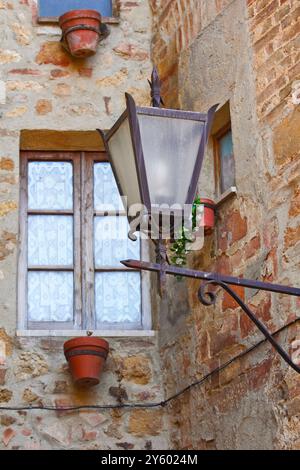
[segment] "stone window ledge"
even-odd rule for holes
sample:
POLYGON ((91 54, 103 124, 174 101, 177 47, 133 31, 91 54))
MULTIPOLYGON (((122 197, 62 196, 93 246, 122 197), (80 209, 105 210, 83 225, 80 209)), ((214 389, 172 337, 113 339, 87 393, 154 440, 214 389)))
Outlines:
MULTIPOLYGON (((58 24, 59 18, 57 17, 38 17, 37 20, 37 24, 44 25, 49 25, 53 24, 54 26, 58 24)), ((114 16, 112 17, 102 17, 102 23, 109 24, 113 25, 114 24, 118 25, 120 22, 120 18, 114 16)))
MULTIPOLYGON (((79 330, 17 330, 15 334, 19 337, 81 337, 86 336, 86 331, 82 330, 78 331, 79 330)), ((96 330, 93 332, 93 336, 100 336, 108 338, 109 337, 114 338, 123 337, 127 338, 132 337, 152 337, 156 336, 156 330, 96 330)))
POLYGON ((216 201, 216 207, 218 208, 229 199, 235 196, 237 196, 237 190, 236 186, 232 186, 226 191, 222 194, 220 195, 216 201))

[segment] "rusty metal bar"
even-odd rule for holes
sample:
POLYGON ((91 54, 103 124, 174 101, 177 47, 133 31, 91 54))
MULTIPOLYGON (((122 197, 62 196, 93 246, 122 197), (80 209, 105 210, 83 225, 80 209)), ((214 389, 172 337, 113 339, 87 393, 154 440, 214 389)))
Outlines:
MULTIPOLYGON (((166 274, 210 281, 222 282, 226 284, 240 286, 247 288, 267 291, 300 297, 300 288, 296 288, 277 284, 267 283, 259 281, 223 275, 218 273, 208 272, 204 272, 170 265, 165 267, 166 274)), ((146 262, 135 260, 125 260, 120 262, 127 267, 136 269, 156 272, 160 272, 161 268, 160 264, 146 262)))
POLYGON ((253 289, 262 290, 277 293, 285 294, 300 297, 300 288, 297 288, 247 279, 243 279, 216 273, 210 273, 183 268, 172 266, 158 264, 132 260, 121 261, 121 263, 127 267, 142 270, 158 272, 161 278, 163 269, 163 275, 167 274, 171 275, 203 280, 205 281, 200 287, 198 295, 200 302, 204 305, 208 306, 214 304, 216 300, 216 293, 210 291, 206 292, 205 289, 210 284, 222 287, 237 303, 261 332, 287 364, 298 373, 300 373, 300 368, 279 344, 265 326, 229 285, 235 285, 253 289))

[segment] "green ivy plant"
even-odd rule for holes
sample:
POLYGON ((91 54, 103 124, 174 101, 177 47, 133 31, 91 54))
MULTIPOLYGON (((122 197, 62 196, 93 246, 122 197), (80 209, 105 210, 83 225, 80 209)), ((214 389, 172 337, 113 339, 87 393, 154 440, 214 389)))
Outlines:
POLYGON ((187 246, 192 242, 192 234, 195 230, 197 226, 197 217, 198 207, 202 204, 199 196, 197 196, 194 201, 192 207, 192 231, 183 225, 180 230, 181 230, 180 237, 176 239, 173 243, 170 248, 172 255, 170 259, 171 263, 178 266, 183 266, 187 264, 187 255, 190 251, 187 246))

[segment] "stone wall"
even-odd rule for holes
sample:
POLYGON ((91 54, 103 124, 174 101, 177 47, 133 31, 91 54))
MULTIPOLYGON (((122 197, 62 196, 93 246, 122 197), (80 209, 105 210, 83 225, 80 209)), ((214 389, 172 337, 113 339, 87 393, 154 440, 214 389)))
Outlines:
MULTIPOLYGON (((60 31, 57 25, 41 25, 37 23, 36 0, 0 0, 1 47, 0 52, 0 132, 1 140, 0 163, 0 406, 26 406, 31 405, 52 406, 117 404, 120 392, 126 401, 133 402, 162 401, 163 394, 156 338, 109 338, 111 352, 99 386, 86 393, 74 388, 63 355, 63 338, 28 338, 16 336, 17 312, 16 307, 19 187, 19 162, 21 130, 92 131, 97 128, 108 129, 124 109, 124 92, 128 91, 133 94, 139 104, 149 104, 149 87, 147 81, 152 69, 150 58, 151 24, 151 12, 147 1, 130 2, 119 0, 115 5, 119 11, 120 24, 109 25, 111 33, 100 45, 96 55, 86 60, 74 60, 60 45, 60 31)), ((69 448, 92 449, 121 449, 164 448, 169 447, 162 412, 158 409, 150 412, 146 410, 118 411, 83 411, 70 413, 38 411, 0 412, 0 449, 54 449, 69 448)), ((39 141, 26 141, 26 148, 43 148, 44 143, 39 134, 39 141)))
MULTIPOLYGON (((207 110, 212 104, 230 102, 236 170, 237 195, 220 205, 214 234, 206 238, 203 250, 190 256, 189 265, 202 270, 216 270, 225 274, 293 285, 299 285, 299 113, 299 54, 296 47, 299 40, 296 23, 299 14, 296 1, 238 0, 229 2, 175 1, 152 3, 156 13, 152 55, 158 64, 164 80, 164 102, 198 111, 207 110), (191 18, 198 21, 195 34, 191 35, 191 18), (190 12, 190 21, 183 21, 181 11, 190 12), (180 15, 181 34, 177 28, 179 21, 176 12, 180 15)), ((265 344, 235 361, 219 372, 186 393, 169 407, 172 446, 176 448, 213 449, 297 449, 300 445, 299 399, 300 379, 274 352, 269 345, 265 344)), ((196 296, 200 283, 169 280, 170 299, 160 304, 160 345, 164 371, 166 395, 171 395, 243 352, 262 338, 255 327, 229 296, 220 290, 215 306, 203 307, 196 296), (179 289, 180 293, 175 311, 174 296, 179 289)), ((299 301, 295 298, 235 288, 272 332, 298 316, 299 301)), ((291 354, 299 347, 299 325, 289 328, 277 338, 291 354)), ((202 179, 199 184, 200 194, 204 187, 213 194, 215 182, 202 179)), ((204 175, 213 164, 208 150, 205 163, 204 175)))
MULTIPOLYGON (((86 390, 74 386, 62 353, 64 338, 14 338, 7 334, 4 328, 0 328, 0 343, 2 353, 4 344, 6 349, 6 357, 1 356, 0 381, 0 406, 33 406, 64 408, 86 405, 107 405, 122 402, 133 403, 160 402, 163 398, 160 383, 160 364, 156 353, 157 347, 155 339, 109 339, 110 353, 99 386, 86 390)), ((168 447, 167 433, 162 412, 159 408, 155 410, 101 410, 55 411, 36 410, 28 411, 0 411, 1 449, 96 449, 163 449, 168 447)))

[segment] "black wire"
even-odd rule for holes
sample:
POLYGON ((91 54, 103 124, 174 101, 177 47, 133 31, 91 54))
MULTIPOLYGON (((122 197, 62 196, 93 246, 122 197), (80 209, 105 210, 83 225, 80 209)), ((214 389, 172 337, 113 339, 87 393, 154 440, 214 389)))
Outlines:
MULTIPOLYGON (((138 403, 134 404, 126 403, 103 405, 82 405, 66 407, 44 406, 21 406, 17 407, 1 406, 0 411, 25 411, 38 410, 62 412, 86 410, 97 410, 120 409, 149 409, 153 408, 164 407, 188 391, 197 386, 201 385, 212 376, 226 368, 234 362, 248 354, 269 340, 264 338, 236 356, 211 371, 198 380, 194 382, 170 397, 163 401, 155 403, 138 403)), ((273 333, 272 336, 278 335, 283 331, 292 326, 300 321, 300 318, 296 318, 295 320, 285 325, 273 333)))

